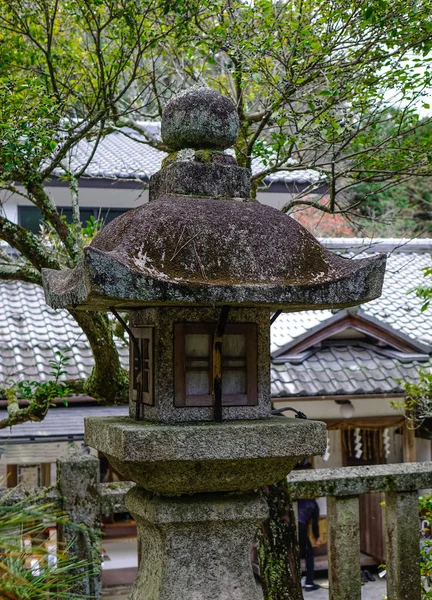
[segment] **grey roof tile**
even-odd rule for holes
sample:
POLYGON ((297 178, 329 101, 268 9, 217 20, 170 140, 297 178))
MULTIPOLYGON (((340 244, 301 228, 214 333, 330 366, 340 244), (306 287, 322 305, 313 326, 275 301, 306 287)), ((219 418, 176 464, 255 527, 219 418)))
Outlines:
MULTIPOLYGON (((422 270, 424 267, 432 265, 432 240, 414 240, 405 244, 402 251, 394 251, 389 254, 382 296, 362 306, 363 311, 368 315, 375 317, 412 338, 428 344, 432 344, 432 310, 421 313, 422 300, 409 291, 426 283, 422 270), (421 241, 421 245, 414 243, 421 241), (409 252, 410 247, 413 251, 409 252)), ((319 323, 324 321, 332 315, 331 311, 307 311, 300 313, 287 313, 280 315, 272 327, 271 338, 272 352, 282 347, 290 341, 319 323)), ((369 248, 367 252, 358 252, 361 248, 359 240, 359 246, 355 252, 343 252, 344 256, 355 257, 362 257, 373 254, 374 247, 369 248)), ((331 240, 326 244, 326 240, 321 240, 333 250, 332 243, 337 244, 337 240, 331 240)), ((394 240, 391 247, 397 247, 399 240, 394 240)), ((432 280, 429 281, 432 288, 432 280)))
MULTIPOLYGON (((49 360, 55 359, 55 351, 72 350, 66 354, 69 359, 66 378, 89 377, 93 364, 92 353, 86 338, 76 323, 66 310, 54 311, 46 306, 43 290, 37 286, 20 282, 6 281, 0 283, 0 381, 33 378, 39 380, 47 380, 50 376, 49 360)), ((128 350, 123 343, 119 343, 119 350, 124 367, 128 365, 128 350)))
MULTIPOLYGON (((155 149, 143 142, 145 138, 131 129, 123 128, 122 130, 111 133, 101 140, 91 161, 84 173, 84 177, 95 179, 115 179, 142 180, 147 181, 149 177, 160 169, 162 161, 166 153, 155 149)), ((302 184, 319 181, 321 175, 316 171, 309 169, 295 169, 276 173, 266 178, 267 183, 277 182, 302 184)), ((93 150, 94 142, 84 139, 75 147, 67 159, 71 168, 76 171, 86 164, 93 150)), ((158 138, 160 134, 160 123, 153 122, 144 124, 147 129, 158 138)), ((266 168, 259 160, 253 160, 252 169, 254 173, 266 168)), ((53 175, 60 176, 64 174, 63 168, 54 169, 53 175)))
MULTIPOLYGON (((402 362, 396 358, 389 358, 348 341, 346 346, 323 347, 300 364, 285 363, 272 365, 272 395, 277 396, 292 396, 394 393, 402 391, 397 382, 398 379, 413 381, 418 380, 418 369, 432 370, 432 358, 425 362, 402 362), (324 370, 327 374, 327 380, 323 375, 324 370)), ((422 269, 432 264, 432 240, 378 240, 372 243, 365 240, 331 239, 321 241, 330 249, 351 258, 363 257, 382 250, 389 253, 382 297, 361 306, 364 312, 405 335, 430 346, 432 342, 432 309, 421 312, 422 300, 409 291, 426 284, 422 269)), ((332 311, 308 311, 301 313, 286 313, 280 316, 272 327, 271 335, 272 351, 278 350, 297 337, 332 316, 332 311)), ((432 279, 428 283, 432 288, 432 279)))
MULTIPOLYGON (((11 429, 4 429, 0 430, 0 443, 7 443, 8 440, 12 441, 18 438, 24 438, 28 440, 32 438, 49 437, 68 437, 66 436, 82 437, 84 433, 84 418, 95 416, 128 416, 128 406, 122 406, 107 407, 101 406, 70 406, 69 408, 59 407, 52 407, 45 418, 42 422, 29 422, 15 426, 11 429)), ((0 410, 0 420, 8 416, 6 411, 0 410)))
POLYGON ((410 381, 417 380, 419 368, 432 370, 432 357, 425 362, 401 363, 398 359, 385 358, 367 349, 354 345, 350 345, 343 348, 332 346, 320 349, 310 358, 299 364, 286 363, 282 364, 273 364, 271 370, 272 396, 306 396, 393 393, 402 391, 397 382, 399 378, 410 381))

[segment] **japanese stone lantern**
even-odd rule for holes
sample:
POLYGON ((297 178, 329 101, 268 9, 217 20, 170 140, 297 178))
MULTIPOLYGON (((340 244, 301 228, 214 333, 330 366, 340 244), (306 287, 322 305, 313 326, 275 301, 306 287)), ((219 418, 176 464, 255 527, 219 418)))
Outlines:
POLYGON ((235 158, 223 151, 236 142, 239 126, 236 108, 229 99, 208 88, 194 88, 169 101, 162 117, 162 139, 172 151, 163 162, 162 169, 150 179, 150 202, 127 212, 106 226, 85 250, 82 262, 72 271, 43 270, 46 298, 51 307, 129 312, 130 354, 130 418, 99 417, 85 420, 85 443, 107 455, 114 468, 138 485, 128 493, 127 507, 137 521, 142 549, 139 571, 130 599, 139 600, 254 600, 263 596, 255 584, 248 551, 256 530, 266 517, 266 508, 258 488, 283 479, 302 457, 324 453, 326 445, 326 429, 324 423, 271 417, 270 378, 270 318, 273 312, 348 307, 380 296, 385 266, 384 256, 351 261, 330 253, 304 228, 288 216, 250 198, 250 171, 237 165, 235 158))

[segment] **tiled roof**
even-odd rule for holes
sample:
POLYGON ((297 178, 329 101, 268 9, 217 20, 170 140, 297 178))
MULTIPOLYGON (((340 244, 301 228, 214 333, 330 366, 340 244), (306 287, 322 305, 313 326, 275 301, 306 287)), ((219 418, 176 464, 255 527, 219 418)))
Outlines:
MULTIPOLYGON (((421 269, 432 264, 432 240, 415 240, 411 241, 389 240, 386 245, 375 243, 371 245, 358 239, 320 240, 328 248, 345 256, 356 257, 370 256, 378 251, 388 252, 387 264, 382 296, 362 306, 363 311, 411 337, 427 344, 432 344, 432 310, 421 313, 422 300, 416 297, 414 293, 407 293, 426 282, 421 269)), ((331 317, 333 313, 329 310, 322 311, 306 311, 302 313, 285 313, 279 316, 272 328, 272 352, 319 323, 331 317)))
MULTIPOLYGON (((155 149, 147 144, 143 143, 144 137, 130 128, 122 128, 123 133, 119 131, 111 133, 101 140, 91 161, 85 172, 84 177, 95 179, 136 179, 147 181, 149 177, 161 168, 161 163, 166 153, 155 149)), ((319 181, 320 173, 310 169, 294 170, 281 171, 266 178, 267 184, 278 182, 285 183, 306 184, 319 181)), ((67 159, 72 170, 79 170, 87 161, 90 156, 95 142, 84 139, 75 147, 67 159)), ((160 123, 144 123, 145 128, 155 137, 159 137, 160 123)), ((266 168, 259 161, 255 160, 252 167, 254 173, 266 168)), ((56 168, 52 174, 59 176, 65 172, 60 168, 56 168)))
POLYGON ((397 379, 410 380, 417 379, 419 368, 432 370, 432 359, 430 358, 425 362, 414 361, 409 363, 404 363, 394 358, 388 358, 366 348, 352 344, 346 346, 324 347, 300 364, 285 363, 281 364, 273 364, 271 370, 271 390, 272 396, 305 396, 396 393, 401 391, 397 379))
MULTIPOLYGON (((92 354, 87 340, 79 327, 66 310, 55 311, 46 305, 43 291, 39 286, 13 281, 2 281, 0 285, 0 381, 23 379, 45 380, 49 378, 51 369, 48 361, 54 358, 56 350, 63 352, 73 349, 66 354, 69 359, 67 378, 79 378, 89 376, 93 363, 92 354)), ((119 352, 126 367, 128 362, 128 350, 126 345, 119 343, 119 352)))
MULTIPOLYGON (((422 362, 403 362, 395 358, 389 358, 369 348, 365 348, 354 341, 347 341, 344 346, 330 344, 319 349, 300 364, 285 363, 272 365, 272 395, 277 396, 293 396, 394 393, 402 391, 395 380, 399 379, 415 381, 418 376, 418 369, 432 370, 432 359, 422 362)), ((362 305, 362 311, 388 327, 430 347, 432 343, 432 309, 421 312, 422 300, 408 292, 425 283, 422 269, 432 264, 432 240, 377 240, 373 243, 359 239, 332 239, 320 241, 330 249, 351 257, 362 257, 378 251, 389 252, 382 297, 362 305)), ((302 313, 283 313, 272 326, 272 353, 276 352, 290 342, 319 324, 333 317, 332 310, 320 311, 306 311, 302 313)))
MULTIPOLYGON (((67 376, 71 378, 89 376, 92 366, 92 355, 87 341, 71 316, 65 311, 54 311, 45 304, 43 291, 36 286, 13 281, 0 283, 0 381, 12 378, 48 379, 50 375, 49 359, 53 358, 56 350, 72 349, 67 376)), ((391 392, 397 389, 395 378, 415 379, 418 367, 432 368, 431 363, 402 362, 396 358, 391 358, 352 343, 343 346, 324 346, 300 364, 274 364, 272 368, 272 390, 275 395, 319 395, 347 393, 374 393, 391 392)), ((432 345, 432 308, 421 314, 422 301, 407 291, 425 283, 421 269, 431 264, 432 240, 414 240, 408 243, 400 240, 389 240, 372 245, 362 240, 322 240, 331 249, 351 256, 384 250, 390 253, 382 297, 362 306, 364 313, 426 345, 432 345)), ((281 314, 272 327, 272 350, 275 351, 321 322, 334 316, 331 310, 281 314)), ((119 350, 124 367, 128 365, 128 348, 119 342, 119 350)))
MULTIPOLYGON (((39 438, 66 438, 83 439, 84 431, 84 418, 98 416, 124 416, 128 415, 128 406, 72 406, 68 408, 62 407, 53 407, 48 411, 47 415, 42 422, 28 422, 23 424, 17 425, 10 429, 0 429, 0 442, 13 441, 18 439, 35 440, 39 438)), ((6 418, 7 414, 3 409, 0 413, 0 419, 6 418)))
MULTIPOLYGON (((143 138, 132 130, 124 128, 125 132, 129 137, 119 132, 113 132, 101 140, 91 161, 84 174, 85 177, 111 179, 117 178, 124 179, 137 179, 146 180, 161 167, 161 163, 166 154, 144 143, 139 143, 143 138)), ((74 148, 68 159, 73 170, 78 170, 85 164, 90 156, 95 143, 84 139, 74 148)), ((59 175, 63 174, 63 169, 59 168, 52 174, 59 175)))

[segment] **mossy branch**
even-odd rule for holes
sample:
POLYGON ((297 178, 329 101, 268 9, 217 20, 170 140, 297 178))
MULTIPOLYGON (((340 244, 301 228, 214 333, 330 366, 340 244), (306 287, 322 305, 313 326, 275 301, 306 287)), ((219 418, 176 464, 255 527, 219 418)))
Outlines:
POLYGON ((79 256, 79 250, 77 247, 74 233, 65 221, 61 217, 56 207, 47 194, 42 183, 38 182, 31 182, 27 184, 27 190, 35 205, 39 208, 45 219, 49 222, 56 232, 72 260, 76 262, 79 256))
POLYGON ((17 250, 38 270, 45 268, 60 269, 58 262, 50 255, 48 251, 43 245, 38 237, 29 231, 17 224, 13 223, 0 215, 0 240, 4 241, 17 250))
POLYGON ((42 284, 42 278, 40 272, 30 266, 26 265, 15 264, 11 263, 5 264, 0 263, 0 280, 6 280, 23 281, 29 283, 35 284, 41 286, 42 284))

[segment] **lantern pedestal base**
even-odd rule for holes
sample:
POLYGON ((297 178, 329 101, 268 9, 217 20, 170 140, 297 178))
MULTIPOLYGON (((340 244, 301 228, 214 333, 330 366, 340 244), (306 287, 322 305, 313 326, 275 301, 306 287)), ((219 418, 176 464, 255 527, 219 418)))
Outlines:
POLYGON ((125 505, 137 522, 141 547, 141 552, 138 575, 128 600, 262 600, 262 592, 256 584, 251 567, 250 549, 256 530, 265 519, 268 510, 264 501, 258 493, 242 494, 221 493, 174 497, 158 496, 137 487, 128 492, 125 505))
POLYGON ((321 455, 325 452, 327 435, 325 424, 308 420, 274 417, 264 420, 213 422, 174 425, 135 421, 128 417, 92 417, 85 420, 85 443, 105 454, 113 467, 127 480, 133 481, 146 490, 167 496, 175 496, 219 492, 231 492, 246 493, 283 479, 294 467, 297 462, 306 456, 321 455))

